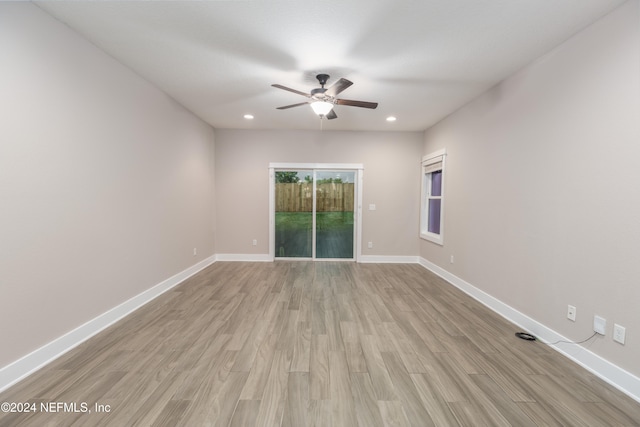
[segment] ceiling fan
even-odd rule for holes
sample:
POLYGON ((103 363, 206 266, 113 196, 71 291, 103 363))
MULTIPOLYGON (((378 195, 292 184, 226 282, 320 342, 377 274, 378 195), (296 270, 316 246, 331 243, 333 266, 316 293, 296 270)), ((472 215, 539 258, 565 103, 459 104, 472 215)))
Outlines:
POLYGON ((282 110, 309 104, 316 114, 322 118, 333 119, 338 117, 333 109, 334 105, 340 105, 351 106, 374 109, 378 106, 378 103, 341 99, 335 97, 354 83, 342 77, 329 88, 324 87, 330 76, 326 74, 318 74, 316 77, 322 87, 311 90, 309 94, 277 84, 272 84, 272 86, 281 89, 295 93, 309 98, 308 101, 276 108, 282 110))

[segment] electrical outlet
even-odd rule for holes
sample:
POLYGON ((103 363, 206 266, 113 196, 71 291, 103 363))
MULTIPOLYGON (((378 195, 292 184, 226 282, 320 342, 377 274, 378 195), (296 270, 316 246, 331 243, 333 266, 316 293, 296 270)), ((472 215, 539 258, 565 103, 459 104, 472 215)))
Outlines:
POLYGON ((613 335, 613 340, 621 344, 625 344, 625 339, 626 331, 624 327, 617 324, 614 324, 613 335))
POLYGON ((252 241, 252 245, 255 246, 257 245, 257 239, 255 239, 252 241))
POLYGON ((571 305, 568 305, 567 316, 568 319, 575 322, 576 320, 576 307, 571 305))
POLYGON ((606 319, 596 315, 594 318, 593 331, 601 335, 606 335, 606 319))
POLYGON ((376 209, 376 205, 374 204, 369 204, 369 210, 371 211, 375 211, 376 209))
POLYGON ((193 255, 196 256, 197 254, 197 248, 193 248, 193 255))
POLYGON ((373 247, 373 242, 368 242, 367 248, 368 247, 370 249, 374 248, 373 247))
POLYGON ((451 255, 450 258, 450 263, 453 264, 454 262, 454 255, 451 255))

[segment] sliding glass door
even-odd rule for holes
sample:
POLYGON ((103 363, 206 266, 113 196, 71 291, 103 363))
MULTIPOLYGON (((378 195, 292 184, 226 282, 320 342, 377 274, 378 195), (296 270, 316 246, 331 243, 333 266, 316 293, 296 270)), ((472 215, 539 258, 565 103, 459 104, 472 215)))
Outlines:
POLYGON ((355 259, 357 172, 352 170, 315 168, 311 169, 296 168, 286 169, 274 169, 272 173, 272 206, 273 210, 272 221, 273 254, 274 258, 339 259, 355 259))
POLYGON ((297 258, 311 258, 313 254, 313 183, 304 178, 312 176, 313 171, 295 170, 288 171, 275 171, 275 241, 276 257, 297 258))
POLYGON ((316 258, 341 258, 354 259, 354 191, 355 171, 316 171, 316 203, 315 220, 316 242, 316 258))

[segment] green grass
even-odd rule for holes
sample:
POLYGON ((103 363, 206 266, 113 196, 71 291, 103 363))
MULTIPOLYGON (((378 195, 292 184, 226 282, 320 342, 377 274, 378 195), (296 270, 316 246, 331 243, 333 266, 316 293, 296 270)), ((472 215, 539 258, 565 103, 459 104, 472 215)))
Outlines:
MULTIPOLYGON (((352 258, 354 212, 317 212, 316 216, 317 258, 352 258)), ((277 257, 311 257, 312 251, 312 214, 308 212, 276 212, 276 226, 275 231, 277 257)))
MULTIPOLYGON (((276 212, 276 229, 296 231, 309 230, 312 226, 312 214, 309 212, 276 212)), ((316 212, 316 228, 319 230, 341 230, 353 226, 353 212, 316 212)))

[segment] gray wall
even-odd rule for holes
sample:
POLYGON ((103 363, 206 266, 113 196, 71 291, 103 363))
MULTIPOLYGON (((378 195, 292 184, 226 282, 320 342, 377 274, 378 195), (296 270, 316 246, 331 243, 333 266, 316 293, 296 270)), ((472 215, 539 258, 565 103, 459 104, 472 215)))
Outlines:
POLYGON ((631 1, 558 47, 427 131, 423 154, 442 148, 447 148, 445 243, 443 247, 422 240, 420 244, 420 255, 550 328, 573 340, 583 339, 591 334, 594 313, 607 318, 607 335, 588 345, 590 350, 636 375, 640 375, 640 309, 640 189, 640 24, 638 2, 631 1), (623 346, 612 341, 613 322, 626 326, 628 342, 623 346), (577 306, 577 322, 566 320, 567 304, 577 306), (455 263, 450 265, 450 255, 455 255, 455 263))
POLYGON ((1 333, 0 368, 214 253, 213 236, 213 129, 126 68, 30 3, 0 3, 0 189, 0 329, 1 333), (198 256, 193 256, 193 247, 198 248, 198 256))
POLYGON ((406 256, 416 256, 418 249, 417 239, 419 199, 419 164, 423 136, 421 132, 377 132, 216 130, 216 199, 218 232, 216 240, 216 253, 221 254, 268 254, 269 219, 268 166, 270 162, 319 163, 362 163, 364 167, 363 200, 363 242, 373 241, 375 247, 368 249, 363 244, 363 255, 406 256), (370 203, 376 204, 376 211, 367 211, 370 203), (252 246, 252 239, 258 240, 258 246, 252 246))

